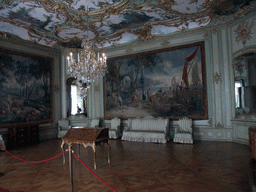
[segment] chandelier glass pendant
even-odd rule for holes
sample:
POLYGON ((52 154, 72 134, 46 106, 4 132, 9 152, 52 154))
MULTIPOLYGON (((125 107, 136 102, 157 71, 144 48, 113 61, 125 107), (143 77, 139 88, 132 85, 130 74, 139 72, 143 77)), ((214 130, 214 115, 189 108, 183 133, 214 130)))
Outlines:
POLYGON ((79 97, 83 98, 87 96, 87 92, 89 87, 81 86, 79 87, 77 92, 79 97))
POLYGON ((89 84, 93 82, 99 78, 104 76, 107 70, 107 67, 106 62, 107 58, 104 53, 102 54, 93 50, 93 46, 92 43, 87 40, 83 40, 82 43, 82 48, 84 48, 80 51, 76 51, 74 55, 71 51, 70 56, 66 57, 68 62, 67 74, 75 78, 84 84, 89 84))

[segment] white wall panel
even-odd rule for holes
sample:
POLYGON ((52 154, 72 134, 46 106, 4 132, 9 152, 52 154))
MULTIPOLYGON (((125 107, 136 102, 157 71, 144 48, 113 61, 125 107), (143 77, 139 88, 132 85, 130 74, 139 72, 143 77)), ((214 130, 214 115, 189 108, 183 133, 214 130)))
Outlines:
POLYGON ((222 74, 220 64, 220 53, 219 48, 220 50, 219 40, 219 36, 218 32, 213 32, 212 35, 212 57, 213 71, 212 76, 213 74, 214 90, 214 108, 213 110, 215 113, 213 121, 214 121, 214 125, 216 126, 220 125, 221 126, 223 125, 223 121, 222 100, 222 83, 221 85, 222 78, 222 74), (218 80, 217 78, 219 75, 221 79, 218 80))

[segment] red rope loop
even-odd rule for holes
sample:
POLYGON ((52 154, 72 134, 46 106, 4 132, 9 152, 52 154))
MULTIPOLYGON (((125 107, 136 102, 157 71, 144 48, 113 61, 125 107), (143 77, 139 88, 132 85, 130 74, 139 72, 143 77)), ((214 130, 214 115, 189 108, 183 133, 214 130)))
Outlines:
POLYGON ((51 160, 60 156, 66 152, 67 151, 64 151, 60 154, 55 156, 48 159, 37 161, 35 161, 25 160, 15 156, 9 152, 1 145, 0 146, 0 147, 6 151, 6 153, 7 153, 17 159, 25 162, 34 163, 39 163, 51 160))
POLYGON ((77 155, 75 152, 73 153, 77 158, 90 172, 103 183, 115 192, 117 192, 117 190, 116 190, 109 185, 105 182, 98 176, 86 165, 85 164, 77 155))

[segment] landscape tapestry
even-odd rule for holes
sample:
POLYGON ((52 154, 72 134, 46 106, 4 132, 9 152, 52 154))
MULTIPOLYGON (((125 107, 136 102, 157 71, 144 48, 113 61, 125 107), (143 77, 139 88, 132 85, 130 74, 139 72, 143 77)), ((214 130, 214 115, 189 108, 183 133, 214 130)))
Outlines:
POLYGON ((160 117, 164 117, 172 119, 178 119, 185 116, 194 119, 208 119, 207 104, 205 66, 204 42, 199 42, 191 44, 133 55, 110 59, 107 61, 108 69, 105 79, 105 118, 110 119, 117 117, 124 119, 149 116, 160 117))
POLYGON ((51 59, 17 52, 9 51, 11 50, 0 49, 0 91, 0 127, 6 127, 21 123, 44 123, 52 121, 51 108, 51 65, 52 61, 51 59))

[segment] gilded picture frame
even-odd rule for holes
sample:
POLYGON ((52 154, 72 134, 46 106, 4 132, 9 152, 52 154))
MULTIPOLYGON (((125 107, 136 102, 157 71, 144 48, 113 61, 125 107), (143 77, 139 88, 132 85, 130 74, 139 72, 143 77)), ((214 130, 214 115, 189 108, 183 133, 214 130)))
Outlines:
POLYGON ((53 59, 36 55, 0 48, 0 62, 1 66, 0 73, 0 89, 2 90, 0 94, 0 128, 12 127, 24 124, 29 125, 47 123, 52 122, 52 65, 53 59))
POLYGON ((197 120, 208 118, 207 96, 205 62, 205 51, 204 42, 198 42, 194 43, 173 47, 114 58, 108 59, 107 63, 108 71, 105 78, 104 87, 104 95, 105 109, 104 113, 105 119, 110 119, 117 117, 124 119, 149 116, 159 117, 163 117, 171 119, 179 119, 185 116, 197 120))

